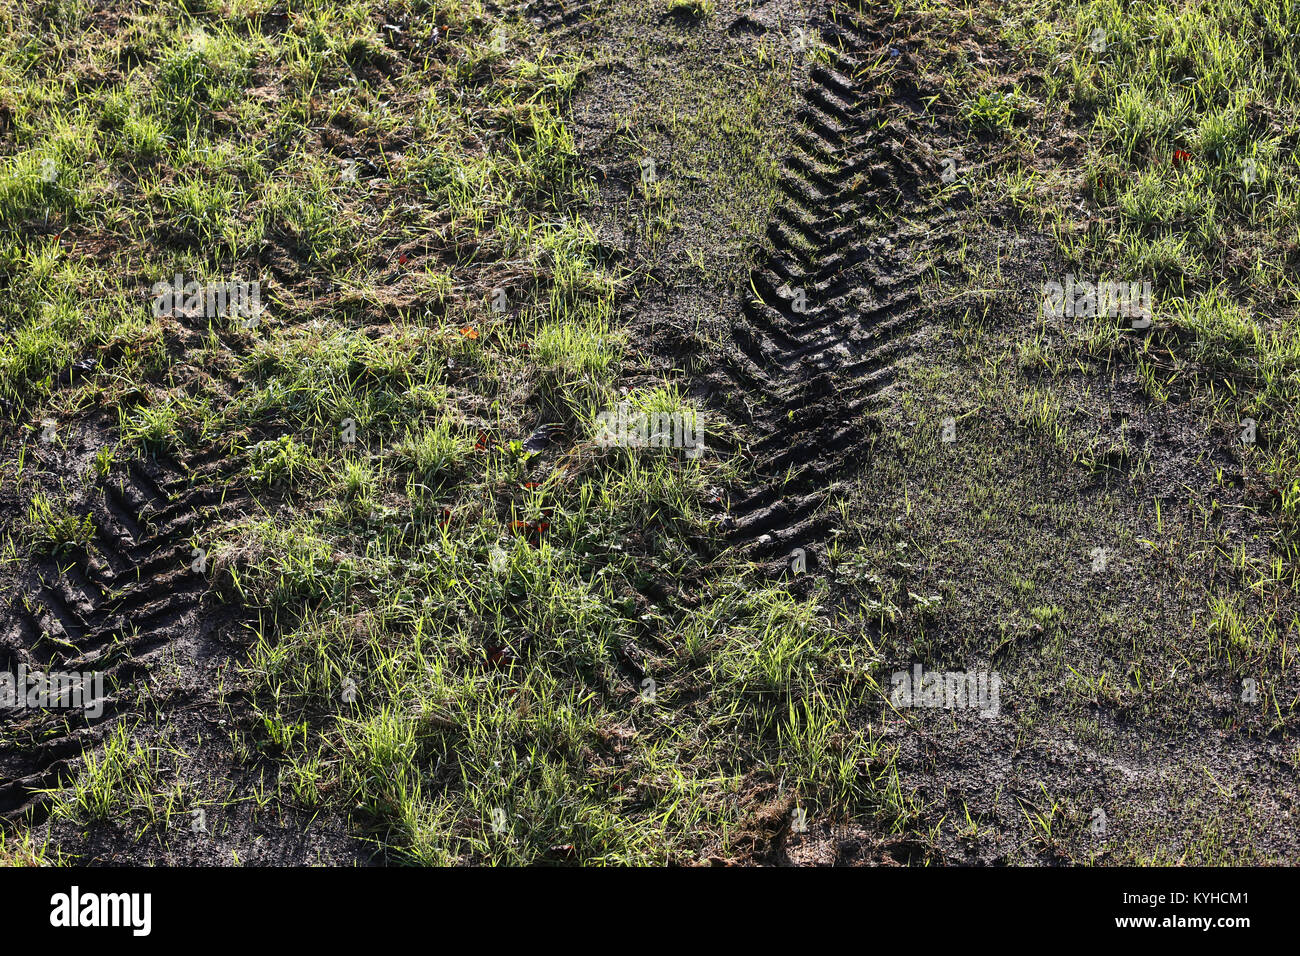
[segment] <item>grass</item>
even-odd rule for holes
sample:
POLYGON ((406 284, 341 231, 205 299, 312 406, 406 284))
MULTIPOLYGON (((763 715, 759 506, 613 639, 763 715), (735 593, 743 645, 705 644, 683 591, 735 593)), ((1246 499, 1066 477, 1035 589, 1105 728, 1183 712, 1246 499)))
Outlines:
POLYGON ((700 18, 712 16, 716 8, 716 4, 710 0, 668 0, 667 9, 670 14, 684 14, 691 17, 700 18))
POLYGON ((44 493, 38 492, 32 498, 27 510, 26 523, 33 549, 38 553, 58 554, 72 550, 86 550, 94 539, 95 527, 90 516, 86 515, 79 518, 60 505, 53 502, 44 493))
MULTIPOLYGON (((85 3, 61 3, 52 25, 20 5, 0 3, 5 127, 0 155, 0 410, 17 436, 0 454, 19 520, 3 537, 2 570, 111 558, 82 494, 145 460, 195 463, 188 480, 218 504, 183 530, 208 561, 201 613, 237 656, 214 686, 189 687, 228 722, 193 739, 170 731, 151 690, 135 687, 131 720, 113 717, 54 798, 52 858, 77 857, 79 833, 94 829, 162 843, 194 811, 338 819, 388 860, 421 864, 651 864, 768 859, 797 819, 819 835, 851 823, 876 838, 927 830, 919 860, 983 847, 1000 862, 1253 860, 1243 841, 1268 821, 1204 822, 1240 807, 1203 780, 1219 730, 1235 745, 1293 729, 1295 522, 1300 516, 1300 356, 1295 323, 1297 91, 1289 6, 1237 0, 1214 6, 1022 0, 993 19, 981 4, 898 4, 908 18, 930 17, 932 43, 896 42, 935 61, 918 91, 887 51, 853 80, 913 105, 878 124, 944 117, 964 137, 957 179, 930 184, 946 201, 974 203, 965 245, 935 266, 923 292, 929 333, 891 396, 870 466, 828 498, 839 517, 824 576, 775 580, 729 550, 715 503, 746 477, 733 430, 691 387, 730 331, 716 308, 766 255, 802 75, 820 58, 773 37, 726 36, 731 8, 697 0, 612 5, 599 22, 617 41, 602 61, 573 41, 550 43, 472 0, 242 0, 220 9, 169 2, 105 28, 85 3), (1012 314, 1016 282, 1039 286, 1043 261, 1106 278, 1157 282, 1155 330, 1142 337, 1103 317, 1054 326, 1036 301, 1012 314), (898 714, 881 703, 893 667, 910 662, 1002 671, 1005 721, 967 725, 950 714, 898 714), (1125 842, 1100 852, 1088 839, 1097 788, 1035 753, 1063 742, 1121 765, 1132 728, 1183 743, 1158 776, 1138 779, 1105 813, 1125 842), (599 415, 623 403, 636 413, 699 415, 708 451, 600 447, 599 415), (201 284, 258 281, 264 310, 256 321, 153 309, 152 288, 178 275, 201 284), (1207 447, 1187 450, 1174 492, 1150 442, 1153 410, 1187 416, 1240 452, 1244 472, 1207 447), (971 779, 1002 779, 1004 753, 1025 759, 1034 786, 949 789, 948 757, 971 779), (953 40, 978 25, 1008 45, 983 65, 953 40), (1246 541, 1223 516, 1245 506, 1275 521, 1246 541), (994 237, 1041 235, 1035 273, 994 237), (231 757, 241 784, 210 779, 212 749, 231 757), (1079 141, 1072 161, 1043 160, 1065 128, 1079 141), (1189 824, 1139 810, 1180 804, 1197 808, 1189 824), (903 743, 922 732, 932 761, 919 766, 903 743), (598 181, 583 153, 609 158, 598 181), (1248 679, 1259 698, 1235 707, 1248 679)), ((46 834, 0 834, 0 862, 40 863, 46 834)))
POLYGON ((47 848, 34 843, 32 837, 26 833, 15 835, 0 833, 0 867, 32 867, 50 865, 57 857, 52 858, 47 856, 47 848))
MULTIPOLYGON (((1295 625, 1296 431, 1295 158, 1298 131, 1294 56, 1282 52, 1292 31, 1282 11, 1247 2, 1211 8, 1166 3, 1028 2, 995 15, 985 5, 907 5, 941 25, 910 52, 923 64, 942 64, 944 79, 928 110, 965 126, 965 138, 947 147, 958 175, 933 184, 947 201, 973 200, 972 219, 996 238, 977 249, 959 247, 935 268, 932 293, 944 333, 929 336, 905 386, 907 398, 884 422, 885 459, 844 505, 853 534, 843 541, 862 618, 880 627, 882 652, 930 662, 993 658, 1004 675, 1004 704, 1017 712, 1017 744, 1065 738, 1102 760, 1127 761, 1126 742, 1149 732, 1173 742, 1167 766, 1139 785, 1110 777, 1111 793, 1090 792, 1080 773, 1059 775, 1021 815, 1030 836, 1012 860, 1252 862, 1290 853, 1277 840, 1280 821, 1256 804, 1244 812, 1208 779, 1225 777, 1215 752, 1188 742, 1200 732, 1222 733, 1222 744, 1251 750, 1294 721, 1291 628, 1295 625), (1077 315, 1055 322, 1043 315, 1045 284, 1071 274, 1093 280, 1154 282, 1153 328, 1139 335, 1125 316, 1077 315), (893 536, 920 550, 921 582, 905 584, 881 559, 893 536), (946 600, 927 623, 901 597, 935 589, 946 600), (1090 814, 1103 804, 1111 824, 1106 842, 1088 841, 1090 814), (959 421, 956 442, 937 455, 934 438, 946 414, 959 421), (942 39, 973 29, 983 63, 942 39), (1188 805, 1134 827, 1134 811, 1188 805), (1240 824, 1227 833, 1214 822, 1230 812, 1240 824), (981 289, 981 305, 953 310, 981 289)), ((972 807, 1003 820, 1010 808, 1003 797, 967 797, 969 806, 948 798, 948 815, 962 817, 972 807)), ((901 769, 905 779, 944 779, 939 758, 901 769)), ((959 750, 994 749, 956 727, 949 736, 959 750)))
POLYGON ((62 803, 57 804, 56 813, 70 814, 79 820, 104 822, 120 815, 137 813, 149 822, 166 826, 173 814, 178 812, 181 795, 178 788, 164 782, 163 752, 138 742, 124 724, 119 724, 98 753, 88 753, 84 759, 85 766, 62 803))
MULTIPOLYGON (((392 859, 420 863, 665 863, 743 852, 733 841, 776 782, 819 825, 866 809, 892 825, 913 811, 889 774, 889 751, 852 716, 859 704, 815 601, 758 582, 744 563, 713 557, 723 546, 706 503, 736 471, 726 459, 657 448, 601 450, 594 441, 597 415, 623 401, 651 413, 688 410, 676 371, 619 391, 638 365, 623 324, 627 277, 609 266, 582 211, 595 194, 566 119, 571 91, 591 63, 535 45, 521 28, 463 0, 304 1, 273 29, 267 3, 238 4, 221 18, 170 4, 103 35, 84 8, 71 3, 56 35, 106 81, 89 87, 32 67, 53 55, 32 15, 8 5, 0 16, 17 43, 0 55, 0 75, 21 101, 6 157, 14 172, 0 193, 0 258, 9 294, 1 306, 0 393, 11 416, 47 416, 100 430, 86 473, 103 477, 136 457, 210 457, 216 469, 194 479, 257 504, 193 534, 211 567, 209 600, 238 612, 244 663, 228 678, 248 703, 232 706, 226 749, 274 768, 253 804, 340 814, 392 859), (260 282, 261 321, 153 309, 147 290, 178 275, 201 286, 247 280, 260 282), (699 593, 691 610, 661 595, 699 593)), ((58 801, 53 820, 161 834, 205 792, 197 740, 172 739, 148 722, 112 725, 58 801)), ((779 80, 747 86, 738 104, 713 95, 704 70, 672 111, 671 133, 687 154, 727 158, 720 176, 768 183, 754 203, 744 190, 717 190, 718 215, 739 227, 735 246, 698 260, 709 270, 733 270, 755 251, 776 170, 775 144, 756 122, 792 94, 779 80)), ((44 458, 27 470, 36 550, 97 549, 89 527, 45 490, 60 466, 44 458)), ((674 235, 672 171, 656 189, 662 241, 674 235)), ((219 789, 209 810, 233 813, 236 802, 219 789)), ((669 5, 708 20, 713 3, 669 5)))
MULTIPOLYGON (((1287 524, 1294 530, 1300 497, 1300 457, 1296 445, 1300 340, 1295 321, 1296 290, 1293 265, 1300 238, 1300 179, 1295 175, 1300 114, 1300 75, 1291 41, 1292 23, 1283 7, 1246 1, 1185 10, 1164 2, 1128 5, 1096 0, 1062 7, 1058 14, 1032 4, 1006 27, 1007 39, 1031 45, 1036 63, 1058 62, 1066 68, 1044 71, 1042 102, 1087 132, 1087 151, 1074 171, 1092 210, 1092 227, 1063 235, 1061 246, 1067 260, 1087 268, 1156 279, 1159 290, 1155 340, 1141 345, 1136 361, 1147 363, 1150 393, 1157 397, 1183 384, 1208 396, 1218 419, 1229 427, 1251 417, 1269 432, 1250 449, 1249 466, 1267 483, 1287 524), (1151 363, 1152 348, 1167 348, 1174 362, 1151 363), (1083 42, 1097 33, 1105 43, 1083 42)), ((1108 350, 1132 356, 1134 343, 1098 340, 1090 351, 1108 350)), ((1048 202, 1045 216, 1059 221, 1060 206, 1048 202)))

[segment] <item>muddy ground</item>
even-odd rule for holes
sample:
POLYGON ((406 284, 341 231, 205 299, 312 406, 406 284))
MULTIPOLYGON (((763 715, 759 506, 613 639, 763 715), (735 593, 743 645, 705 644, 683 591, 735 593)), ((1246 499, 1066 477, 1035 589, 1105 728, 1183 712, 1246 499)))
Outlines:
MULTIPOLYGON (((722 1, 708 18, 615 2, 525 4, 495 14, 534 29, 537 43, 589 57, 567 113, 580 162, 596 185, 582 216, 593 224, 607 266, 624 278, 617 305, 635 360, 622 379, 629 389, 672 376, 711 418, 710 445, 736 458, 735 476, 716 491, 713 560, 754 562, 764 579, 818 600, 845 671, 861 693, 851 717, 892 750, 889 808, 848 814, 811 807, 792 824, 793 796, 761 768, 744 775, 742 840, 700 852, 699 862, 755 864, 980 864, 1296 862, 1296 749, 1290 709, 1300 690, 1291 661, 1243 666, 1221 653, 1208 621, 1216 598, 1288 623, 1297 611, 1290 590, 1250 590, 1235 555, 1267 560, 1275 531, 1266 488, 1218 477, 1244 472, 1238 435, 1212 422, 1192 392, 1153 402, 1133 363, 1087 356, 1077 323, 1040 314, 1043 279, 1071 272, 1054 239, 995 190, 962 188, 999 164, 1006 144, 964 122, 944 68, 959 57, 1003 64, 1008 85, 1042 83, 983 15, 961 36, 918 15, 803 0, 722 1), (891 674, 923 669, 998 674, 997 713, 889 706, 891 674), (1048 393, 1058 413, 1047 427, 1025 398, 1048 393), (1246 679, 1266 687, 1264 707, 1242 692, 1246 679), (796 55, 763 61, 763 42, 796 55)), ((280 774, 276 752, 255 747, 255 712, 235 677, 257 619, 194 571, 194 540, 221 522, 293 505, 257 497, 217 449, 119 462, 99 481, 79 482, 117 423, 90 407, 60 416, 58 443, 41 444, 26 422, 7 422, 2 455, 31 469, 51 495, 92 516, 97 547, 85 555, 50 555, 4 566, 0 666, 106 670, 112 690, 98 719, 4 716, 0 738, 0 813, 75 860, 96 864, 363 864, 391 862, 383 846, 338 807, 308 812, 262 799, 280 774), (218 827, 184 814, 160 835, 125 820, 90 826, 49 816, 48 809, 125 717, 149 724, 153 746, 193 792, 229 803, 218 827)), ((1079 160, 1078 135, 1062 124, 1041 139, 1037 161, 1066 168, 1079 160)), ((164 346, 178 355, 200 347, 200 331, 176 324, 164 346)), ((681 613, 692 597, 675 588, 652 600, 663 613, 681 613)), ((285 284, 306 296, 311 268, 299 262, 285 269, 285 284)), ((27 506, 12 487, 0 492, 0 513, 14 517, 27 506)))

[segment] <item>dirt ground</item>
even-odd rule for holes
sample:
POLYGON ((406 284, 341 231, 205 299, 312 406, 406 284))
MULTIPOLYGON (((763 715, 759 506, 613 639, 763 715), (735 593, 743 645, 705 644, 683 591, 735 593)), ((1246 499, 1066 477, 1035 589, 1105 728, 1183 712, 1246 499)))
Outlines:
MULTIPOLYGON (((806 608, 821 634, 777 666, 816 675, 809 695, 842 702, 826 729, 807 773, 728 741, 727 706, 689 729, 692 755, 717 734, 725 793, 699 798, 727 827, 696 822, 670 862, 778 865, 1295 863, 1296 859, 1295 596, 1284 563, 1277 495, 1204 391, 1217 373, 1195 367, 1179 329, 1119 327, 1104 351, 1091 324, 1042 312, 1044 280, 1077 273, 1053 228, 992 182, 1014 161, 1054 171, 1082 169, 1085 138, 1058 112, 1030 116, 1032 149, 970 122, 957 67, 971 64, 1041 104, 1047 70, 1006 38, 992 9, 936 18, 924 11, 796 0, 721 0, 704 15, 653 5, 596 0, 487 10, 545 51, 585 58, 564 114, 576 161, 592 188, 565 209, 590 224, 599 265, 619 280, 614 314, 629 346, 616 386, 630 393, 668 380, 710 420, 709 451, 728 463, 707 478, 707 531, 683 538, 690 571, 663 573, 667 518, 653 517, 622 543, 639 572, 630 615, 646 623, 612 653, 623 691, 675 666, 684 630, 738 566, 740 592, 775 587, 806 608), (915 670, 997 676, 997 692, 982 708, 903 705, 892 689, 915 670)), ((57 398, 97 375, 77 358, 57 373, 50 399, 5 423, 1 504, 14 545, 0 572, 0 666, 105 672, 110 692, 97 719, 47 712, 0 716, 0 813, 37 843, 90 864, 375 864, 403 858, 370 801, 326 773, 320 802, 285 800, 294 737, 269 732, 267 690, 246 674, 252 648, 274 616, 194 567, 220 530, 296 515, 317 506, 283 491, 262 492, 220 438, 113 462, 96 480, 80 480, 119 432, 116 411, 57 398), (93 820, 57 809, 99 751, 145 746, 113 785, 149 789, 168 809, 93 820), (91 521, 91 549, 29 553, 19 523, 36 487, 91 521), (36 422, 56 418, 58 441, 42 443, 36 422)), ((233 400, 249 385, 246 342, 178 321, 161 329, 174 387, 233 400)), ((285 241, 257 253, 288 299, 346 305, 313 262, 285 241)), ((364 330, 421 297, 388 258, 370 268, 395 282, 348 320, 364 330)), ((316 128, 313 149, 347 148, 380 159, 402 149, 402 134, 350 131, 316 128)), ((618 723, 582 759, 606 769, 635 764, 618 723)), ((666 783, 658 770, 619 794, 621 813, 636 815, 666 783)), ((432 225, 385 250, 393 256, 438 256, 440 236, 432 225)), ((454 260, 486 292, 500 263, 490 248, 454 260)), ((399 103, 401 65, 422 55, 414 40, 372 78, 399 103)), ((537 861, 587 861, 582 843, 549 834, 537 861)), ((684 719, 712 707, 704 677, 673 701, 684 719)), ((488 662, 543 653, 486 637, 488 662)), ((516 435, 557 416, 533 396, 516 435)), ((755 739, 782 746, 785 732, 755 716, 755 739)), ((1063 199, 1086 231, 1091 211, 1080 194, 1063 199)), ((570 423, 547 464, 580 447, 570 423)), ((72 221, 64 241, 83 249, 97 239, 72 221)), ((453 788, 455 774, 433 769, 427 787, 453 788)), ((384 19, 413 36, 411 21, 390 10, 384 19)), ((288 29, 272 12, 260 30, 288 29)))

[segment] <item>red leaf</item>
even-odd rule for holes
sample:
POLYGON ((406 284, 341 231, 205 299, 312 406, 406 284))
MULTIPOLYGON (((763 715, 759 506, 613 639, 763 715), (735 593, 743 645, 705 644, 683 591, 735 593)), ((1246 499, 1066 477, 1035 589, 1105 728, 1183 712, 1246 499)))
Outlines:
POLYGON ((512 649, 505 645, 491 645, 485 649, 485 660, 488 665, 497 669, 508 669, 517 659, 512 649))
POLYGON ((511 530, 533 541, 540 539, 541 535, 545 533, 549 530, 549 522, 545 521, 528 521, 516 520, 511 522, 511 530))

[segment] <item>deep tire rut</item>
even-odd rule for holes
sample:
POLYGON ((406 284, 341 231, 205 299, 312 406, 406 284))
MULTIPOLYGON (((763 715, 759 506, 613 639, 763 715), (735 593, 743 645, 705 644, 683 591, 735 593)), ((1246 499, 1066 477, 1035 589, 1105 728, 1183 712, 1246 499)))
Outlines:
POLYGON ((102 713, 95 717, 76 709, 0 709, 0 815, 13 816, 42 808, 42 791, 66 785, 84 748, 98 744, 105 729, 128 707, 131 689, 147 678, 158 660, 176 647, 178 633, 195 634, 202 630, 198 606, 207 587, 204 575, 194 569, 191 539, 210 518, 231 510, 230 504, 213 508, 213 491, 195 486, 177 463, 149 458, 131 461, 98 485, 90 512, 95 529, 90 549, 37 559, 28 569, 25 587, 0 609, 0 667, 14 674, 20 664, 40 674, 53 671, 103 674, 102 713))
POLYGON ((810 82, 795 117, 799 125, 778 183, 783 196, 767 232, 774 252, 751 276, 751 292, 733 329, 735 349, 723 371, 741 391, 741 403, 755 433, 750 452, 758 485, 732 502, 733 540, 766 560, 803 549, 809 567, 834 523, 834 513, 824 507, 833 484, 865 467, 874 431, 871 413, 887 400, 899 364, 908 354, 922 318, 921 284, 934 261, 916 261, 905 247, 918 237, 906 222, 924 217, 930 226, 923 245, 928 253, 952 242, 954 217, 926 199, 939 175, 913 159, 919 118, 904 106, 897 117, 890 63, 893 38, 866 13, 837 5, 833 19, 821 28, 822 57, 810 68, 810 82))

